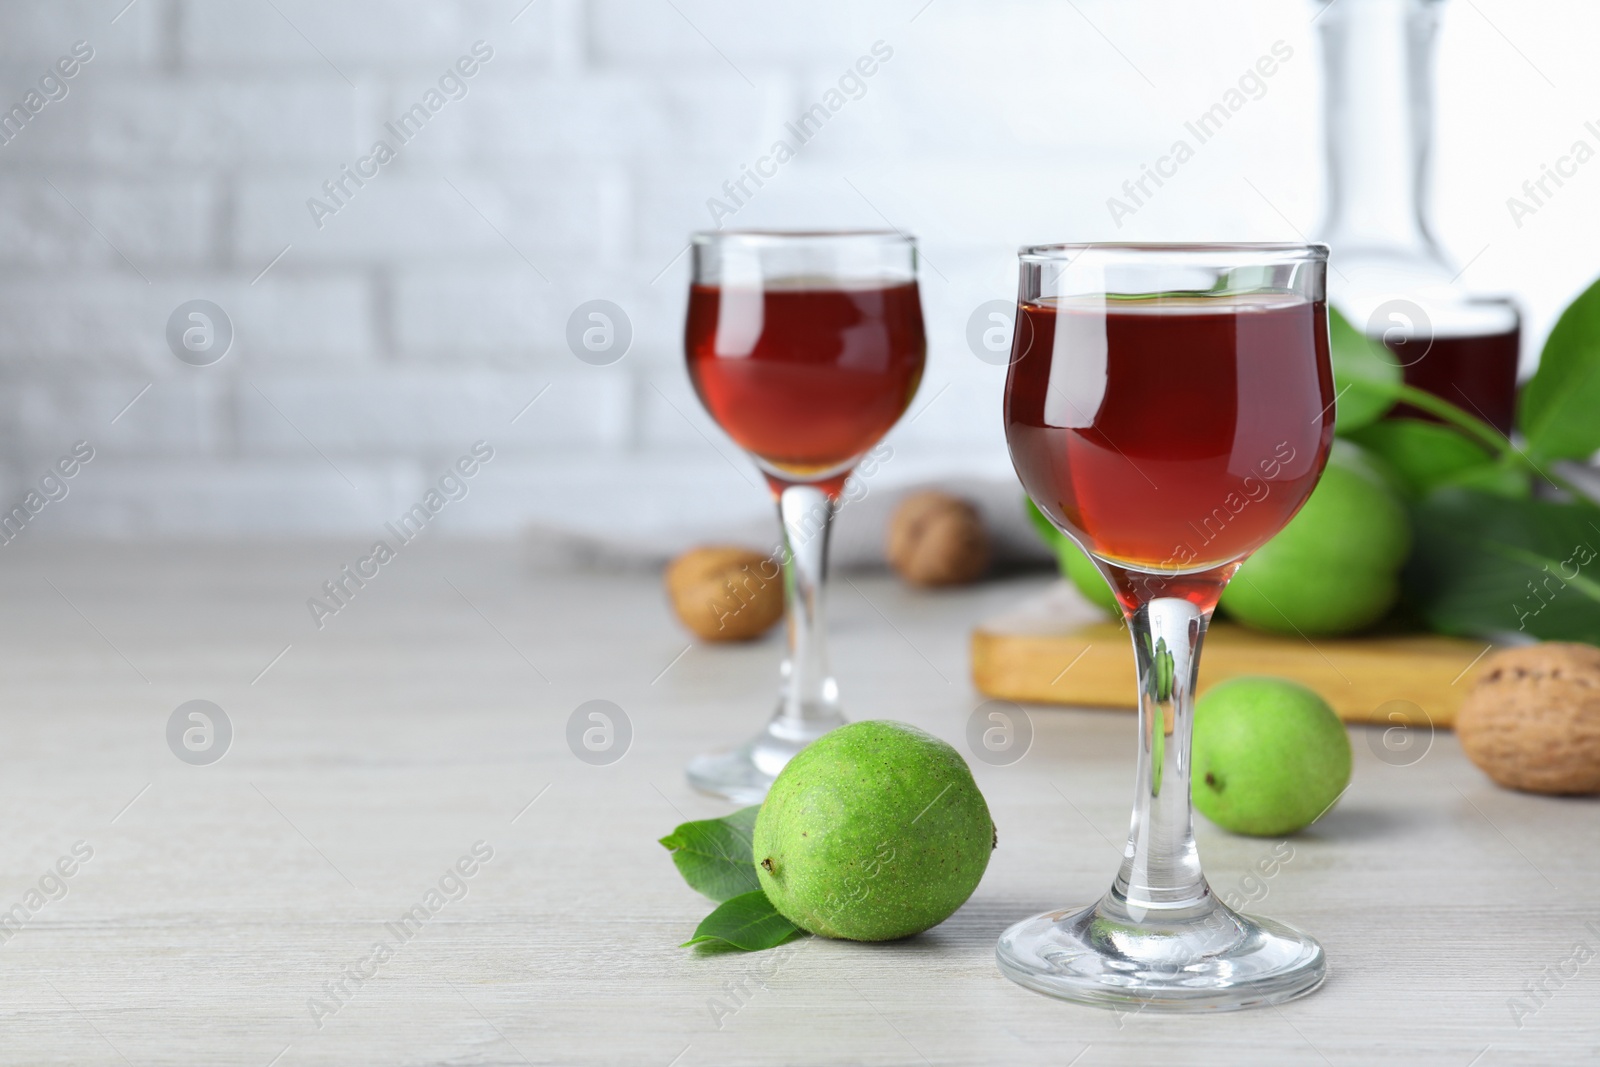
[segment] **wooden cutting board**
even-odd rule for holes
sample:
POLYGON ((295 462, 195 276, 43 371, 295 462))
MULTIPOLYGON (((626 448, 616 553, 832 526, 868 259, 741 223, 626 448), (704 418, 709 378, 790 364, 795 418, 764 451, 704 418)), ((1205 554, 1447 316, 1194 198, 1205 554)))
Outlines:
MULTIPOLYGON (((1391 713, 1419 706, 1436 726, 1450 725, 1490 646, 1483 642, 1428 635, 1400 635, 1311 639, 1263 634, 1219 621, 1209 628, 1202 653, 1199 691, 1238 674, 1268 674, 1299 681, 1321 694, 1345 721, 1392 723, 1391 713)), ((985 695, 1014 701, 1132 709, 1135 705, 1134 659, 1124 624, 1110 621, 1063 581, 1047 592, 974 630, 971 649, 974 684, 985 695)))

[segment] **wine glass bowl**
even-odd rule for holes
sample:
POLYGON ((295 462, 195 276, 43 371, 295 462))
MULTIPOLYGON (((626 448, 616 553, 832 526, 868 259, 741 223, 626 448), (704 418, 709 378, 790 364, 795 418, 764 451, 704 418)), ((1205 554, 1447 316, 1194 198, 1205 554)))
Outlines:
POLYGON ((1326 971, 1317 942, 1284 924, 1238 915, 1215 897, 1204 879, 1192 834, 1189 753, 1199 649, 1213 609, 1240 562, 1288 523, 1312 492, 1331 448, 1335 400, 1329 359, 1324 245, 1059 245, 1023 249, 1016 344, 1006 383, 1003 420, 1018 477, 1039 509, 1091 556, 1117 594, 1133 639, 1139 687, 1139 736, 1135 805, 1124 860, 1109 892, 1095 905, 1043 914, 1007 929, 996 948, 1001 971, 1029 988, 1082 1003, 1173 1011, 1218 1010, 1281 1002, 1314 989, 1326 971))
POLYGON ((1332 398, 1325 332, 1320 335, 1322 375, 1307 376, 1280 355, 1320 341, 1314 323, 1327 314, 1322 305, 1290 294, 1242 293, 1235 296, 1156 295, 1107 301, 1095 298, 1044 298, 1024 303, 1018 312, 1029 322, 1030 351, 1013 363, 1006 390, 1006 434, 1018 475, 1043 512, 1101 558, 1145 569, 1183 571, 1242 559, 1280 530, 1309 494, 1318 477, 1332 430, 1331 412, 1319 417, 1332 398), (1048 356, 1060 346, 1061 361, 1048 356))
POLYGON ((779 771, 807 743, 845 721, 827 664, 822 619, 827 543, 836 501, 851 470, 905 412, 921 381, 926 352, 913 240, 899 233, 864 231, 721 231, 695 234, 685 344, 689 376, 707 413, 759 466, 778 505, 783 537, 778 553, 784 573, 789 642, 778 709, 762 733, 734 751, 697 757, 687 774, 695 788, 742 802, 758 802, 779 771))
POLYGON ((690 298, 688 332, 695 340, 689 352, 689 372, 701 401, 722 429, 771 475, 784 480, 816 481, 855 464, 901 417, 920 380, 925 345, 916 282, 817 288, 814 282, 781 280, 760 290, 693 286, 690 298))

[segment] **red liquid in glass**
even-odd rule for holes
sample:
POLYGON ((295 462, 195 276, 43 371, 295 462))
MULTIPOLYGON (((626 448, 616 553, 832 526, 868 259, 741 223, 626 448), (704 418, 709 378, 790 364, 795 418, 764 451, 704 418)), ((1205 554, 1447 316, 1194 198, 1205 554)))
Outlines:
MULTIPOLYGON (((1505 332, 1479 335, 1434 337, 1421 359, 1408 350, 1420 342, 1411 341, 1388 346, 1403 363, 1410 358, 1416 360, 1403 367, 1404 382, 1446 400, 1494 426, 1509 437, 1513 425, 1521 331, 1515 328, 1505 332)), ((1438 421, 1432 416, 1408 405, 1397 405, 1390 417, 1409 417, 1438 421)))
POLYGON ((685 331, 689 373, 701 400, 715 421, 743 448, 795 481, 824 478, 870 449, 904 413, 921 381, 926 349, 918 286, 914 283, 854 288, 751 288, 692 286, 685 331))
POLYGON ((1326 340, 1325 305, 1289 296, 1262 295, 1077 304, 1046 302, 1022 306, 1013 345, 1020 354, 1009 371, 1005 401, 1006 432, 1014 464, 1029 495, 1044 512, 1099 556, 1133 569, 1195 571, 1243 558, 1279 532, 1308 497, 1321 473, 1332 440, 1334 392, 1326 340))

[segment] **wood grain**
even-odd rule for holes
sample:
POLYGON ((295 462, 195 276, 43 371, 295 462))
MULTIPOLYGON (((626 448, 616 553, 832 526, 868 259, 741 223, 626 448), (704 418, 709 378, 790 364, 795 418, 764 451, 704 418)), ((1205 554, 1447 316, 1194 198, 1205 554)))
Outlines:
MULTIPOLYGON (((1429 635, 1340 638, 1284 637, 1256 632, 1225 622, 1215 622, 1208 630, 1201 659, 1200 692, 1220 681, 1240 675, 1275 675, 1298 681, 1319 692, 1345 721, 1389 724, 1396 721, 1421 721, 1411 708, 1418 708, 1436 726, 1450 726, 1479 666, 1486 643, 1429 635)), ((1030 602, 974 629, 971 650, 974 685, 986 695, 1016 701, 1083 706, 1135 708, 1134 666, 1127 631, 1120 622, 1103 621, 1064 582, 1030 602)))

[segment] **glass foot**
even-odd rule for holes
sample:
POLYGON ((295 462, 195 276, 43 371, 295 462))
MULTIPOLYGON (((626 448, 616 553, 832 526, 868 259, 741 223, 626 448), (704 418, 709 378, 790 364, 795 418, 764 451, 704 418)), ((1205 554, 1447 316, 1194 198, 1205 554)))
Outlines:
POLYGON ((760 803, 778 774, 792 757, 812 741, 845 722, 844 716, 835 713, 825 718, 792 722, 779 713, 759 735, 733 751, 702 755, 692 760, 686 770, 688 781, 696 790, 744 804, 760 803))
POLYGON ((1037 916, 1012 926, 1002 936, 995 950, 1000 970, 1010 979, 1032 990, 1078 1003, 1132 1011, 1187 1012, 1220 1011, 1277 1004, 1312 992, 1325 978, 1326 962, 1318 942, 1285 924, 1242 916, 1213 899, 1213 907, 1199 915, 1163 921, 1147 913, 1141 922, 1117 917, 1117 901, 1107 899, 1085 910, 1066 909, 1037 916))

